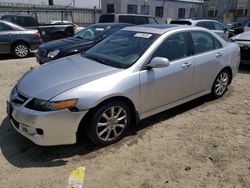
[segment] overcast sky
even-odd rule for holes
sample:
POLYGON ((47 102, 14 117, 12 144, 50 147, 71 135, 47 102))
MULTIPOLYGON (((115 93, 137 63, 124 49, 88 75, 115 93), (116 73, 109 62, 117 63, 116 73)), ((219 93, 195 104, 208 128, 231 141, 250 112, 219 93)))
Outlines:
MULTIPOLYGON (((102 1, 100 0, 75 0, 75 3, 76 7, 82 7, 89 8, 93 8, 94 6, 99 7, 99 1, 102 1)), ((48 4, 48 0, 0 0, 0 2, 9 2, 20 3, 37 4, 46 4, 44 5, 48 4)), ((66 6, 70 4, 73 4, 73 0, 54 0, 54 4, 57 5, 64 5, 66 6)))

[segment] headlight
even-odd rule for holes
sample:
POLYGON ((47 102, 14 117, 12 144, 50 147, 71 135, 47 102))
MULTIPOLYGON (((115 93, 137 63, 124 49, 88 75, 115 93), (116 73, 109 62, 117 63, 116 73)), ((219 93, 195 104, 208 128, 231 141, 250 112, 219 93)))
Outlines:
POLYGON ((60 51, 61 50, 52 50, 54 51, 50 51, 47 56, 50 58, 55 58, 53 57, 57 56, 60 51))
POLYGON ((236 37, 231 37, 230 40, 231 42, 235 42, 236 41, 236 37))
POLYGON ((38 99, 34 99, 26 106, 29 108, 34 109, 32 110, 43 111, 52 111, 59 110, 67 108, 74 108, 78 100, 77 99, 73 99, 61 101, 49 101, 38 99))

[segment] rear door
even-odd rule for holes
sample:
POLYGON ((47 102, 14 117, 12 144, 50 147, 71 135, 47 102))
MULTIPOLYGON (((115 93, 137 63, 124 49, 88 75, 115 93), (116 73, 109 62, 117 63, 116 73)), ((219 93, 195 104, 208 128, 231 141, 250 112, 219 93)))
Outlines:
POLYGON ((210 34, 206 32, 200 31, 194 31, 190 33, 192 38, 193 44, 193 50, 194 56, 193 54, 194 72, 194 78, 193 82, 192 93, 194 94, 205 91, 211 89, 211 84, 213 83, 222 63, 223 51, 222 45, 221 44, 215 37, 210 34))
POLYGON ((12 45, 11 40, 12 42, 13 33, 12 35, 13 29, 11 27, 4 23, 0 23, 0 54, 10 53, 11 49, 11 43, 12 45))

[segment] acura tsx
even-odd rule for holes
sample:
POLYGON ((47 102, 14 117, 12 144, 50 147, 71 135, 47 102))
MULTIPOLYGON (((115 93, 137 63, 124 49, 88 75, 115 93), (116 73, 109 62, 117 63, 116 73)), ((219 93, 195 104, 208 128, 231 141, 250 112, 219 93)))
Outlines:
POLYGON ((128 130, 129 126, 134 125, 137 121, 199 97, 208 94, 216 98, 223 96, 232 80, 237 73, 240 60, 240 50, 237 44, 227 42, 211 31, 203 28, 188 26, 162 25, 158 24, 127 27, 111 35, 94 47, 83 53, 63 58, 30 70, 21 78, 11 92, 7 104, 7 110, 12 124, 18 132, 38 145, 55 145, 76 143, 78 136, 84 132, 95 143, 99 145, 107 145, 115 142, 123 138, 128 130))

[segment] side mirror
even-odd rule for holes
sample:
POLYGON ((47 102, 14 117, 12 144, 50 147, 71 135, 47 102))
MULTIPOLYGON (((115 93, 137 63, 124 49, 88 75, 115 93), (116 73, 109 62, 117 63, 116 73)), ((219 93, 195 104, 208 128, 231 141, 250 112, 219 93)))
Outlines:
POLYGON ((157 68, 161 68, 168 67, 170 63, 168 59, 167 58, 159 57, 154 57, 151 61, 147 66, 147 69, 157 68))

